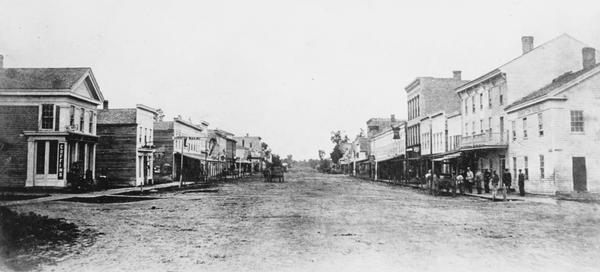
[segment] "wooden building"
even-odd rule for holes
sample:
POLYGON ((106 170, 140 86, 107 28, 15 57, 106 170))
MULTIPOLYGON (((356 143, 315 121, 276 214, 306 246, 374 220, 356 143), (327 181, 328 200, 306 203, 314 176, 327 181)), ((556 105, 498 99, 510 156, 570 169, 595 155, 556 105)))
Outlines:
POLYGON ((67 187, 67 174, 76 164, 82 173, 92 180, 95 174, 95 156, 98 139, 96 132, 97 106, 103 103, 103 96, 90 68, 2 68, 2 59, 0 55, 0 128, 0 187, 29 187, 34 186, 67 187))
POLYGON ((114 186, 137 186, 151 184, 153 183, 153 164, 155 147, 153 143, 154 123, 158 114, 156 110, 147 106, 139 104, 134 108, 114 109, 108 109, 108 100, 104 104, 104 109, 98 111, 98 120, 97 131, 100 138, 97 150, 97 171, 108 178, 109 183, 114 186))

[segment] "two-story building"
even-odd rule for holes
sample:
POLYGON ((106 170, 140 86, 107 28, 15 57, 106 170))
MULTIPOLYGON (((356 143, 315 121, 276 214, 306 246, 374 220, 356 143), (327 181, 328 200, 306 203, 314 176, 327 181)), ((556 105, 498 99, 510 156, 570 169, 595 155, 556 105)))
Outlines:
POLYGON ((406 126, 406 155, 408 163, 408 179, 422 178, 425 174, 432 166, 434 144, 437 144, 435 153, 439 153, 441 148, 440 141, 445 141, 445 137, 440 134, 445 134, 444 128, 447 114, 457 111, 460 106, 460 101, 454 92, 455 88, 468 82, 469 81, 462 80, 460 71, 453 71, 453 78, 418 77, 405 87, 407 98, 408 119, 406 126), (439 119, 433 120, 434 117, 443 119, 443 122, 439 119), (444 117, 438 117, 440 113, 444 117), (435 132, 432 129, 435 124, 435 132), (440 122, 445 123, 442 126, 440 122))
POLYGON ((579 70, 582 66, 581 51, 586 45, 568 35, 564 34, 537 47, 533 47, 533 37, 528 36, 522 37, 522 55, 483 75, 455 89, 461 101, 462 131, 461 149, 465 164, 473 169, 486 169, 500 173, 509 166, 510 162, 507 161, 507 152, 509 147, 510 131, 516 131, 512 123, 508 123, 505 107, 524 97, 533 90, 541 88, 553 79, 568 71, 579 70))
POLYGON ((248 148, 250 154, 247 159, 251 162, 251 168, 250 168, 252 172, 256 172, 261 171, 263 164, 262 160, 263 158, 262 142, 262 138, 258 136, 251 136, 247 133, 246 136, 236 136, 233 138, 237 143, 243 147, 248 148))
POLYGON ((67 187, 67 172, 77 169, 89 179, 95 177, 96 149, 98 138, 96 132, 97 106, 102 104, 104 99, 90 68, 3 68, 0 57, 0 128, 0 187, 29 187, 36 186, 67 187))
POLYGON ((112 186, 139 186, 153 183, 153 174, 154 146, 153 142, 154 128, 154 123, 158 115, 156 110, 145 105, 137 104, 135 108, 108 109, 108 100, 105 100, 103 109, 98 111, 97 133, 100 138, 96 152, 97 160, 96 167, 98 172, 106 177, 112 186))
POLYGON ((400 181, 404 179, 405 163, 405 122, 394 120, 393 125, 383 128, 369 139, 371 155, 375 163, 374 168, 374 180, 400 181))
POLYGON ((367 138, 361 135, 357 135, 351 144, 351 151, 352 155, 350 160, 349 171, 353 176, 357 176, 368 177, 370 172, 370 163, 368 162, 369 150, 369 143, 367 138))
POLYGON ((526 180, 524 189, 528 192, 552 194, 570 192, 600 192, 600 168, 594 166, 600 165, 600 67, 596 62, 596 49, 587 47, 582 49, 582 68, 566 72, 551 80, 547 81, 546 85, 511 103, 506 109, 511 127, 507 157, 511 164, 510 170, 516 177, 520 169, 524 173, 526 180))
POLYGON ((192 181, 204 179, 206 171, 205 164, 207 152, 210 148, 210 142, 208 136, 207 128, 209 124, 205 121, 200 124, 195 124, 180 117, 176 117, 171 121, 160 121, 154 123, 154 135, 153 140, 155 148, 154 165, 155 170, 153 174, 154 180, 163 182, 176 181, 181 178, 186 181, 192 181))

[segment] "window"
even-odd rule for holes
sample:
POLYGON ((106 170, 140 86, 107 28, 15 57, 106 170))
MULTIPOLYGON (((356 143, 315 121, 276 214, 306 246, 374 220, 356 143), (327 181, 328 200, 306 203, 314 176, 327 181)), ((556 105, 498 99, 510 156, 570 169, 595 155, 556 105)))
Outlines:
POLYGON ((56 106, 55 111, 55 123, 54 127, 55 131, 59 131, 60 123, 60 107, 56 106))
POLYGON ((472 111, 475 112, 475 108, 476 110, 475 105, 475 97, 472 97, 471 101, 472 103, 472 111))
POLYGON ((517 173, 517 158, 515 157, 513 157, 513 174, 515 178, 516 178, 518 174, 517 173))
POLYGON ((54 121, 54 105, 52 104, 42 104, 41 126, 41 129, 53 129, 54 121))
POLYGON ((584 126, 583 111, 572 111, 570 112, 571 120, 571 132, 584 132, 584 126))
POLYGON ((543 118, 542 113, 538 113, 538 133, 540 137, 544 135, 543 124, 543 118))
POLYGON ((483 134, 483 126, 484 128, 483 123, 483 119, 480 119, 480 133, 483 134))
POLYGON ((524 158, 524 170, 525 174, 524 172, 525 178, 527 180, 529 180, 528 171, 528 158, 526 155, 524 158))
POLYGON ((75 108, 76 107, 72 106, 70 108, 70 120, 69 124, 70 126, 74 126, 75 124, 75 108))
POLYGON ((142 129, 144 129, 140 126, 139 129, 138 140, 141 144, 142 142, 142 129))
POLYGON ((144 128, 144 144, 147 145, 148 141, 148 137, 147 139, 148 133, 148 129, 146 128, 144 128))
POLYGON ((491 89, 488 89, 488 107, 491 108, 492 108, 492 96, 491 89))
POLYGON ((467 115, 468 113, 468 98, 463 100, 464 106, 464 114, 467 115))
POLYGON ((501 92, 499 95, 499 104, 502 105, 503 105, 503 95, 501 92))
POLYGON ((512 132, 513 141, 515 141, 517 137, 516 125, 516 121, 512 120, 514 121, 511 122, 512 132))
POLYGON ((89 113, 89 118, 88 131, 90 134, 94 133, 93 129, 94 125, 94 119, 95 113, 91 111, 89 113))
POLYGON ((475 135, 476 130, 475 125, 475 121, 473 121, 472 124, 472 134, 475 135))
POLYGON ((48 174, 57 174, 57 170, 58 162, 57 164, 58 158, 58 141, 49 141, 49 155, 48 174))
POLYGON ((468 136, 469 135, 468 128, 468 123, 465 123, 465 135, 468 136))
POLYGON ((483 93, 480 93, 480 109, 483 109, 483 93))
POLYGON ((84 108, 81 108, 80 112, 79 129, 82 133, 84 129, 84 124, 85 112, 84 108))
POLYGON ((152 144, 153 144, 153 138, 152 140, 153 134, 153 129, 149 129, 149 143, 152 144))
POLYGON ((542 155, 539 156, 540 164, 540 177, 542 180, 545 176, 545 165, 544 156, 542 155))
POLYGON ((491 135, 493 131, 492 126, 492 119, 490 116, 488 119, 488 133, 491 135))
POLYGON ((523 138, 527 138, 528 137, 527 132, 527 119, 526 117, 522 119, 523 137, 523 138))
POLYGON ((36 160, 36 174, 45 174, 45 157, 46 149, 45 151, 46 146, 46 142, 44 141, 37 141, 36 160))

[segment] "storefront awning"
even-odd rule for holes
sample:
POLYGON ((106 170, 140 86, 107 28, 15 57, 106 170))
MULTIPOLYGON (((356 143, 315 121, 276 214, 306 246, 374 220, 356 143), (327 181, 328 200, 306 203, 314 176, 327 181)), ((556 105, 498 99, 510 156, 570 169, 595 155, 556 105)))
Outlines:
POLYGON ((454 153, 448 154, 444 156, 439 158, 433 159, 433 161, 443 161, 457 158, 461 156, 461 152, 458 152, 454 153))

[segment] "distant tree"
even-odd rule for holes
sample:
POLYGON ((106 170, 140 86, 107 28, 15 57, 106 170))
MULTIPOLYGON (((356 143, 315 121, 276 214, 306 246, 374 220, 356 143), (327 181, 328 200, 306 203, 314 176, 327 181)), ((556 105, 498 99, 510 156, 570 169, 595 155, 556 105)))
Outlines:
POLYGON ((263 142, 261 142, 261 147, 263 151, 264 151, 268 150, 269 146, 267 143, 263 142))
POLYGON ((337 165, 339 161, 343 156, 344 155, 344 151, 342 145, 349 142, 349 139, 347 135, 342 136, 342 135, 341 131, 337 130, 339 131, 332 131, 331 134, 332 134, 330 139, 334 145, 333 151, 330 153, 330 157, 333 163, 337 165))
POLYGON ((318 152, 319 158, 320 160, 324 160, 326 155, 326 152, 323 150, 319 150, 318 152))
POLYGON ((358 135, 360 137, 365 137, 364 129, 362 128, 361 127, 360 132, 358 135))
POLYGON ((163 121, 163 120, 165 116, 165 115, 162 109, 158 108, 160 109, 155 110, 157 111, 157 114, 155 118, 155 121, 163 121))

